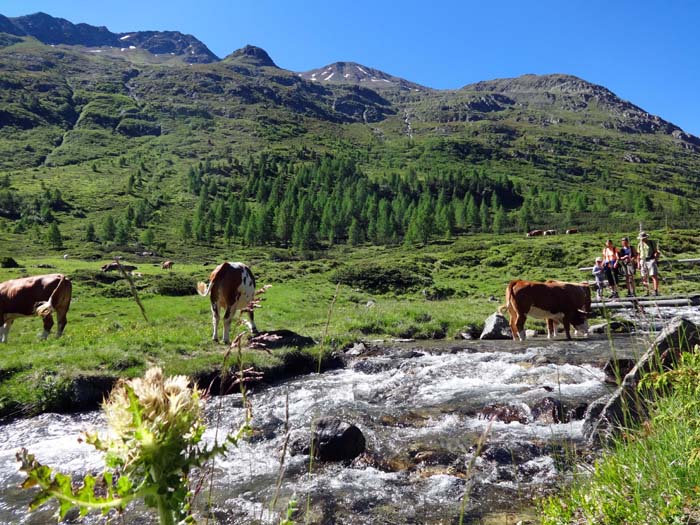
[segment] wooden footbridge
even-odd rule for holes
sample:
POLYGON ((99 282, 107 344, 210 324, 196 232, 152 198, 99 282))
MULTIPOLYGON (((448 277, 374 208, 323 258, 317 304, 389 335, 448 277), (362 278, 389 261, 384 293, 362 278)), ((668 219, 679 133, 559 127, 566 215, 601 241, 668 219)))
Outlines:
MULTIPOLYGON (((645 287, 637 283, 636 290, 639 295, 632 297, 624 297, 625 284, 623 280, 619 280, 618 286, 620 298, 605 298, 592 302, 591 306, 592 310, 611 309, 635 309, 692 306, 700 306, 700 291, 683 294, 679 294, 655 296, 647 296, 645 287)), ((662 288, 671 281, 700 281, 700 274, 678 272, 677 270, 695 266, 700 264, 700 258, 692 258, 688 259, 663 259, 659 260, 660 272, 660 283, 662 288), (676 274, 672 276, 666 275, 672 271, 676 274)), ((592 272, 593 267, 585 267, 578 270, 592 272)), ((590 287, 596 287, 595 281, 587 281, 590 287)), ((638 281, 638 273, 635 280, 638 281)))

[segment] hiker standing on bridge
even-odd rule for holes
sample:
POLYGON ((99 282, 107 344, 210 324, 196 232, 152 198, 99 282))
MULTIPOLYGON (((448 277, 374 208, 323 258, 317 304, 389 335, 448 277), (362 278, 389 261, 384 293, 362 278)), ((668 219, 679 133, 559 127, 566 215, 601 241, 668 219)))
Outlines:
POLYGON ((608 239, 605 244, 605 247, 602 254, 604 262, 604 272, 612 292, 611 293, 611 298, 618 298, 617 283, 618 252, 618 250, 614 245, 612 240, 608 239))
POLYGON ((628 237, 622 237, 621 246, 618 253, 619 257, 619 267, 621 275, 625 278, 627 289, 627 296, 631 297, 635 296, 635 285, 634 280, 635 270, 637 263, 637 253, 633 246, 631 245, 628 237))
POLYGON ((638 261, 643 283, 647 291, 647 296, 651 295, 649 284, 650 277, 653 285, 653 296, 659 296, 658 287, 659 283, 658 268, 658 260, 659 256, 658 245, 656 241, 651 240, 646 232, 640 232, 638 237, 639 241, 638 250, 638 261))

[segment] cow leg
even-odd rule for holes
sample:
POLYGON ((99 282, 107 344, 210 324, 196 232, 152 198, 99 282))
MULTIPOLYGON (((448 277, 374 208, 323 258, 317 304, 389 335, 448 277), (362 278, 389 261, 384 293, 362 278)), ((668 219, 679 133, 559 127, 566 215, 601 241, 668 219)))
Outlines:
POLYGON ((44 330, 40 338, 43 340, 47 339, 51 329, 54 323, 53 316, 54 315, 47 315, 41 320, 43 320, 44 330))
POLYGON ((227 306, 224 313, 223 330, 223 341, 226 345, 230 343, 230 331, 231 319, 233 310, 231 306, 227 306))
POLYGON ((218 342, 218 333, 219 313, 219 309, 217 303, 211 302, 212 319, 213 329, 212 341, 218 342))
POLYGON ((249 321, 245 321, 251 333, 254 335, 258 334, 258 331, 255 324, 254 317, 254 312, 252 308, 247 312, 249 319, 249 321))
POLYGON ((0 320, 0 343, 5 343, 6 341, 6 332, 5 323, 0 320))
POLYGON ((9 332, 13 322, 13 320, 9 319, 3 323, 2 327, 2 331, 0 339, 0 342, 8 343, 9 332))
POLYGON ((565 318, 563 321, 564 328, 567 340, 572 340, 572 339, 570 332, 571 323, 565 318))
POLYGON ((57 334, 57 338, 61 337, 67 323, 67 312, 62 310, 57 310, 57 321, 58 325, 57 334))
MULTIPOLYGON (((517 332, 517 339, 523 342, 526 338, 524 327, 527 317, 523 314, 516 313, 515 318, 515 330, 513 331, 514 337, 512 338, 516 339, 515 335, 517 332)), ((513 326, 511 326, 511 330, 513 330, 513 326)))
POLYGON ((511 330, 511 332, 513 340, 518 340, 516 319, 517 317, 517 312, 509 311, 509 322, 511 330))

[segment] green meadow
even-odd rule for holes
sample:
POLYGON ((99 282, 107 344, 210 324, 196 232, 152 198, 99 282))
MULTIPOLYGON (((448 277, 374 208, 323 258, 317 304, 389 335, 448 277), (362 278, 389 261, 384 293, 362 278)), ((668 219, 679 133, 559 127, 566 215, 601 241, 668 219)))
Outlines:
MULTIPOLYGON (((363 246, 358 248, 338 247, 323 251, 298 253, 291 250, 235 248, 197 260, 175 260, 172 272, 160 269, 160 260, 124 254, 124 262, 138 266, 134 281, 148 317, 145 321, 125 282, 117 274, 100 272, 100 267, 109 260, 86 260, 71 256, 15 257, 21 268, 0 268, 0 280, 42 273, 64 273, 73 280, 73 298, 64 337, 39 340, 43 325, 37 317, 16 320, 7 343, 0 350, 0 412, 6 416, 23 416, 71 407, 75 382, 91 378, 133 377, 153 365, 161 365, 167 373, 206 376, 232 364, 233 358, 223 361, 229 347, 211 341, 211 317, 208 299, 195 294, 196 281, 206 281, 211 270, 222 260, 240 260, 252 266, 259 287, 270 284, 255 320, 260 331, 288 329, 313 338, 318 344, 303 351, 312 354, 339 352, 360 340, 401 338, 432 339, 454 338, 469 328, 481 329, 484 319, 503 303, 503 292, 508 281, 515 278, 542 280, 552 278, 573 281, 590 280, 590 273, 578 269, 591 265, 609 235, 593 234, 533 238, 511 235, 470 235, 420 246, 363 246)), ((667 261, 700 256, 699 231, 653 231, 667 261)), ((690 293, 697 289, 692 265, 662 263, 662 293, 690 293)), ((243 350, 243 364, 265 371, 281 363, 290 348, 271 351, 243 350)), ((538 321, 528 321, 528 327, 541 327, 538 321)))

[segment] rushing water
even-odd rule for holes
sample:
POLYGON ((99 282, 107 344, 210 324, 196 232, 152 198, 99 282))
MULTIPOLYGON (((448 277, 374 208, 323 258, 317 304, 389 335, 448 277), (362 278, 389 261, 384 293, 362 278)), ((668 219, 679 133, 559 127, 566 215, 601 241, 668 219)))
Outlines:
MULTIPOLYGON (((281 510, 294 495, 309 523, 365 524, 456 523, 465 492, 467 523, 494 512, 506 513, 526 507, 533 496, 560 480, 566 465, 582 446, 582 420, 574 418, 559 424, 538 416, 533 409, 547 397, 558 399, 565 409, 584 406, 612 389, 601 368, 610 357, 636 357, 646 348, 644 339, 626 336, 611 341, 599 336, 571 342, 534 339, 524 343, 501 341, 415 343, 387 346, 350 359, 344 369, 306 376, 250 393, 255 424, 263 430, 255 440, 242 443, 216 464, 210 504, 206 504, 208 488, 198 497, 198 509, 210 509, 210 523, 278 523, 281 510), (368 452, 350 464, 316 464, 310 473, 308 455, 284 457, 284 475, 276 505, 272 508, 287 420, 292 436, 305 436, 313 421, 324 416, 338 417, 359 426, 366 439, 368 452), (520 420, 508 423, 483 415, 484 407, 507 404, 520 414, 520 420), (486 441, 479 457, 474 457, 482 434, 486 441)), ((32 494, 16 487, 22 480, 15 459, 16 450, 24 445, 42 462, 77 475, 101 469, 101 457, 76 439, 82 430, 105 428, 100 412, 73 415, 47 414, 0 427, 0 523, 36 524, 53 522, 50 507, 30 515, 25 511, 32 494)), ((211 399, 207 410, 210 421, 221 418, 219 433, 234 430, 242 423, 243 411, 240 394, 211 399)), ((154 515, 137 506, 122 519, 126 523, 153 523, 154 515)), ((214 429, 209 429, 205 438, 214 440, 214 429)), ((99 522, 94 516, 84 523, 99 522)))

